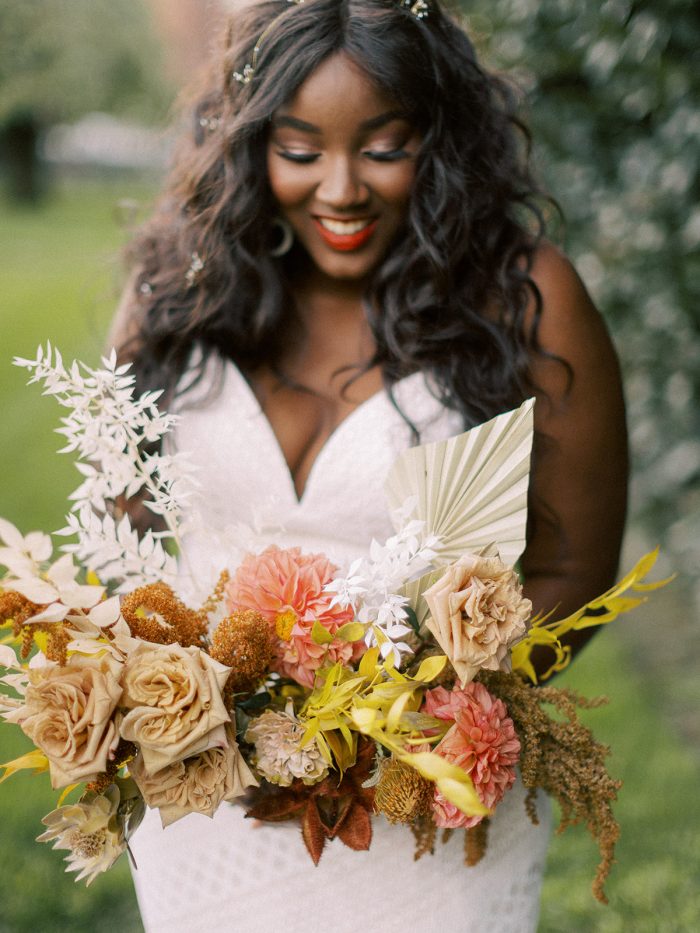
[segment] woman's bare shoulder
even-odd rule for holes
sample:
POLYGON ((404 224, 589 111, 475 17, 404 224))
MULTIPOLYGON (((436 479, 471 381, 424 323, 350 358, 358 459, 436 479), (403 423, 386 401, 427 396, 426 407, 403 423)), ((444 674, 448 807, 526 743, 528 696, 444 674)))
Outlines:
MULTIPOLYGON (((584 395, 591 402, 602 392, 610 402, 621 401, 620 377, 618 359, 607 326, 570 259, 558 247, 545 240, 537 249, 530 274, 541 296, 537 329, 538 344, 543 352, 533 354, 531 361, 533 380, 552 401, 572 404, 584 395)), ((529 324, 533 321, 536 311, 534 296, 528 310, 529 324)))

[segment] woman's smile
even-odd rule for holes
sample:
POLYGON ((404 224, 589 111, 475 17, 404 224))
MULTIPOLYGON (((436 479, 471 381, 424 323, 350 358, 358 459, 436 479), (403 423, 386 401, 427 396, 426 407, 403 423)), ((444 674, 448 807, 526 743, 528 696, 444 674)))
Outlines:
POLYGON ((327 217, 317 216, 312 219, 317 225, 320 235, 324 242, 333 249, 343 252, 355 251, 363 247, 371 238, 376 230, 378 221, 372 217, 354 220, 339 220, 327 217))

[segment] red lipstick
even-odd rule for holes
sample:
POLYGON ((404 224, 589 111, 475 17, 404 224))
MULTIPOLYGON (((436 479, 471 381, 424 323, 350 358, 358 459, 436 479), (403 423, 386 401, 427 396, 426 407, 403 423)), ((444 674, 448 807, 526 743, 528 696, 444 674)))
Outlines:
POLYGON ((374 233, 376 229, 378 221, 376 219, 361 230, 355 233, 349 234, 339 234, 331 231, 324 227, 319 218, 314 217, 312 218, 321 237, 328 246, 335 250, 342 251, 352 251, 357 250, 364 246, 374 233))

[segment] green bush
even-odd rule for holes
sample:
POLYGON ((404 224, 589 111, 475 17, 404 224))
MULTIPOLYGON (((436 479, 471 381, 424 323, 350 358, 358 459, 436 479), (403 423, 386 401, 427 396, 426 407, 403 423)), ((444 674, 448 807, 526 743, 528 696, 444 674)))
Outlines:
POLYGON ((566 220, 563 242, 611 326, 625 374, 633 456, 633 507, 654 542, 660 541, 668 565, 695 580, 696 615, 700 605, 697 569, 700 562, 700 204, 700 7, 692 0, 464 0, 459 4, 488 64, 513 75, 526 92, 526 109, 535 140, 534 163, 545 186, 560 201, 566 220))

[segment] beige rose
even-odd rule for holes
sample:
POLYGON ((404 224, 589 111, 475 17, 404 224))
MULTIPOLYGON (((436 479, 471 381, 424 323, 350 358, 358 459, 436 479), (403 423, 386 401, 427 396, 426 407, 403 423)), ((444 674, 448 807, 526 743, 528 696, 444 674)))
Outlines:
POLYGON ((103 772, 119 741, 119 731, 113 715, 122 691, 120 680, 123 666, 111 656, 93 657, 73 655, 66 666, 48 666, 32 670, 23 705, 4 718, 8 721, 16 722, 48 759, 52 786, 56 788, 94 779, 103 772))
POLYGON ((532 610, 532 602, 522 596, 522 587, 516 573, 497 557, 482 557, 468 553, 447 569, 444 575, 423 594, 432 614, 425 623, 454 667, 463 687, 482 669, 493 670, 511 670, 509 649, 526 634, 528 621, 532 610))
POLYGON ((196 647, 183 647, 178 644, 162 645, 138 641, 128 655, 124 669, 122 706, 129 710, 121 724, 121 736, 139 745, 145 771, 153 774, 174 763, 226 742, 222 725, 231 721, 221 696, 230 670, 196 647))
POLYGON ((149 807, 159 808, 163 828, 194 811, 212 817, 221 802, 233 800, 243 794, 246 787, 258 785, 238 749, 233 728, 229 725, 225 727, 226 746, 211 748, 185 760, 174 762, 152 776, 145 771, 142 755, 128 764, 130 772, 149 807))

